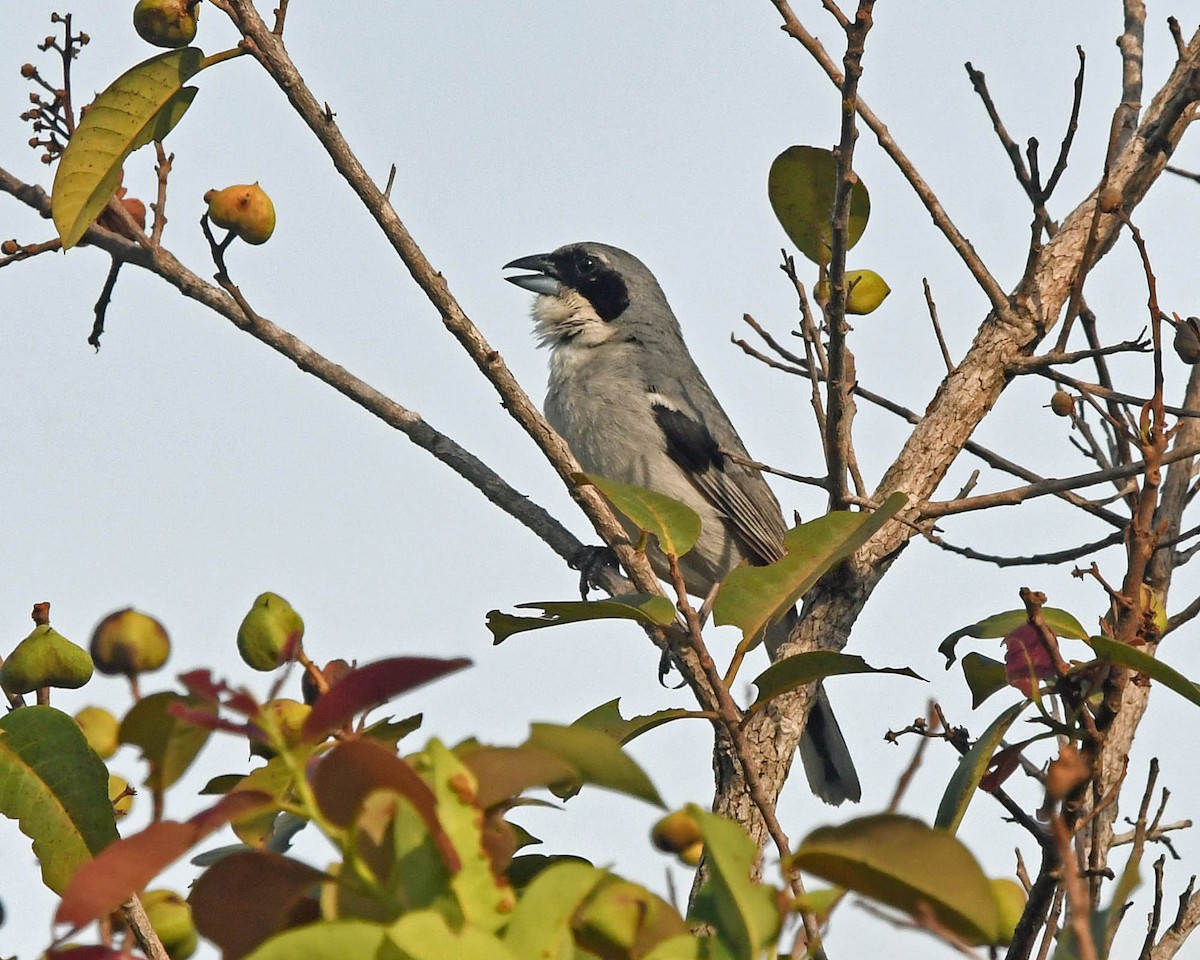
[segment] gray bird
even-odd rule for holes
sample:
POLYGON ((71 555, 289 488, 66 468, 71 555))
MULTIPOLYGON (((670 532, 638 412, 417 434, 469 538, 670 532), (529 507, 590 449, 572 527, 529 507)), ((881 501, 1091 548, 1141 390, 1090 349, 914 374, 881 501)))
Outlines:
MULTIPOLYGON (((679 561, 689 593, 704 599, 731 568, 741 563, 765 564, 783 557, 785 526, 779 503, 759 473, 736 462, 729 454, 748 459, 745 447, 687 349, 678 322, 653 274, 642 262, 624 250, 594 242, 565 245, 551 253, 519 258, 504 266, 534 272, 505 279, 538 295, 532 310, 538 342, 552 351, 545 415, 586 470, 617 481, 649 488, 684 502, 699 514, 703 529, 696 546, 679 561)), ((819 687, 800 749, 809 783, 816 796, 831 804, 860 799, 861 791, 852 760, 823 688, 819 687)), ((767 630, 766 643, 772 652, 785 640, 796 618, 794 613, 767 630)), ((658 576, 670 578, 664 556, 654 548, 648 554, 658 576)))

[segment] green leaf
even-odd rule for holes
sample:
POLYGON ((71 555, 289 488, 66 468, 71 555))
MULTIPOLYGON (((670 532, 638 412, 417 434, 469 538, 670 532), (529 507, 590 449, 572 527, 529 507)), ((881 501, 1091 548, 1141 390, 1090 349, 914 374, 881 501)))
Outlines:
POLYGON ((572 765, 579 773, 580 781, 634 796, 660 807, 665 806, 652 782, 636 763, 622 750, 619 744, 606 734, 583 727, 542 724, 532 724, 527 744, 550 752, 572 765))
MULTIPOLYGON (((991 616, 953 632, 943 640, 938 649, 947 659, 947 670, 956 659, 955 648, 959 640, 968 637, 979 639, 995 639, 1002 638, 1028 620, 1028 614, 1024 609, 1008 611, 991 616)), ((1057 636, 1088 641, 1088 633, 1070 613, 1057 608, 1043 607, 1042 612, 1045 621, 1057 636)))
MULTIPOLYGON (((837 159, 832 151, 810 146, 790 146, 772 162, 768 177, 768 197, 775 214, 789 238, 808 259, 819 264, 828 264, 830 257, 832 223, 837 183, 837 159)), ((846 242, 847 250, 857 243, 865 229, 870 214, 870 201, 866 186, 860 180, 851 187, 850 214, 846 242)))
POLYGON ((599 601, 549 601, 518 604, 516 609, 539 609, 544 612, 542 617, 520 617, 492 609, 487 615, 487 627, 494 635, 494 644, 499 644, 516 633, 597 619, 626 619, 654 625, 667 626, 675 621, 675 605, 664 596, 652 594, 624 594, 599 601))
POLYGON ((930 827, 911 817, 882 813, 853 820, 841 825, 819 828, 804 838, 793 859, 796 866, 807 872, 913 915, 927 908, 950 930, 974 944, 1000 944, 1009 934, 992 884, 968 850, 948 832, 930 827))
POLYGON ((40 863, 43 881, 53 892, 62 893, 78 867, 118 837, 108 790, 108 770, 87 743, 79 727, 70 716, 50 706, 31 706, 17 709, 0 718, 0 813, 17 822, 21 831, 33 841, 33 851, 40 863))
POLYGON ((699 938, 689 934, 668 939, 656 945, 649 953, 645 954, 642 960, 700 960, 703 943, 699 938))
POLYGON ((773 943, 779 932, 781 919, 774 888, 749 880, 758 854, 756 846, 739 824, 690 803, 686 808, 696 821, 704 842, 704 859, 710 870, 709 879, 694 902, 688 918, 689 922, 711 924, 732 957, 755 960, 767 945, 773 943))
POLYGON ((1200 687, 1170 666, 1136 647, 1126 645, 1110 638, 1096 636, 1086 640, 1099 657, 1135 670, 1163 684, 1194 704, 1200 706, 1200 687))
POLYGON ((162 791, 173 785, 192 763, 206 742, 211 732, 208 728, 183 721, 173 714, 172 707, 179 704, 191 710, 204 710, 209 705, 197 698, 184 696, 168 691, 149 695, 138 701, 121 722, 119 737, 122 743, 136 745, 141 749, 143 757, 150 765, 150 773, 145 783, 150 790, 162 791))
POLYGON ((982 735, 961 758, 946 787, 936 815, 935 826, 952 834, 956 832, 983 776, 1008 729, 1027 704, 1022 700, 1001 713, 989 726, 982 735))
POLYGON ((450 885, 465 921, 484 931, 494 932, 507 923, 516 902, 512 888, 493 874, 491 861, 485 850, 481 833, 483 819, 479 807, 474 803, 476 783, 474 776, 461 760, 439 741, 434 738, 420 755, 418 770, 432 789, 437 801, 437 817, 460 860, 460 868, 450 877, 450 885))
POLYGON ((375 923, 359 920, 334 920, 314 923, 288 930, 270 939, 246 956, 243 960, 345 960, 349 958, 375 958, 387 936, 387 928, 375 923))
POLYGON ((759 709, 775 697, 818 680, 838 675, 871 673, 880 674, 896 674, 924 681, 925 679, 908 667, 889 667, 877 668, 870 665, 860 656, 827 651, 813 651, 790 656, 773 664, 752 681, 760 692, 750 710, 759 709))
POLYGON ((65 250, 76 245, 119 187, 123 163, 133 151, 155 139, 161 141, 181 118, 196 94, 196 88, 187 88, 182 85, 202 68, 204 56, 199 48, 191 47, 173 50, 140 63, 121 75, 89 106, 60 158, 52 192, 52 214, 65 250))
POLYGON ((468 925, 453 931, 443 915, 432 910, 421 910, 408 913, 399 919, 388 931, 388 936, 393 944, 402 951, 407 960, 445 960, 450 957, 459 960, 519 960, 503 942, 491 933, 468 925))
POLYGON ((663 709, 650 714, 632 717, 628 719, 622 717, 619 710, 620 698, 616 698, 597 707, 575 720, 572 725, 586 728, 604 733, 623 745, 646 732, 670 721, 695 716, 691 711, 681 708, 663 709))
POLYGON ((964 657, 961 664, 965 679, 972 694, 972 709, 976 709, 996 692, 1008 686, 1007 672, 1005 663, 972 651, 964 657))
POLYGON ((575 474, 577 482, 591 484, 597 487, 616 509, 642 530, 655 536, 662 551, 680 558, 692 549, 701 532, 701 523, 698 515, 688 506, 672 498, 645 488, 624 484, 592 474, 575 474))
POLYGON ((572 861, 557 863, 541 871, 526 887, 504 933, 504 943, 519 958, 570 958, 574 956, 574 942, 571 922, 577 910, 598 885, 608 876, 608 872, 586 864, 572 861))
POLYGON ((742 628, 744 637, 756 637, 767 625, 780 619, 817 580, 838 563, 850 556, 908 503, 907 495, 898 491, 872 512, 834 512, 789 530, 785 538, 786 557, 765 566, 740 566, 726 574, 712 608, 717 625, 734 624, 742 628))

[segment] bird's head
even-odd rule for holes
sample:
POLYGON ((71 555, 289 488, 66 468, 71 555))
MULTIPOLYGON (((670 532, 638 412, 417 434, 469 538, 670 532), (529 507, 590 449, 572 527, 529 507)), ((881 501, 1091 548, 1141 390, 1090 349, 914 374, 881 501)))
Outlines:
POLYGON ((620 336, 638 335, 636 327, 646 323, 646 318, 658 315, 674 326, 674 320, 656 279, 640 260, 621 249, 596 242, 568 244, 550 253, 519 258, 505 265, 505 269, 519 269, 533 272, 505 278, 510 282, 539 295, 532 310, 540 343, 553 347, 566 344, 595 345, 620 336), (650 309, 661 305, 663 311, 650 309))

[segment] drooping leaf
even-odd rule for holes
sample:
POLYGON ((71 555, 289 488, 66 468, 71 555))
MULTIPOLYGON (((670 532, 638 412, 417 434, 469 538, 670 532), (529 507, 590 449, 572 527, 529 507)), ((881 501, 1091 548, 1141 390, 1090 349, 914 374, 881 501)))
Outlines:
MULTIPOLYGON (((616 741, 602 733, 582 727, 535 723, 531 727, 531 732, 527 744, 548 751, 569 763, 577 770, 582 783, 589 783, 642 799, 660 807, 664 805, 656 789, 648 777, 616 741)), ((578 791, 577 787, 566 795, 578 791)))
POLYGON ((687 810, 699 827, 704 843, 704 856, 710 872, 709 879, 694 902, 688 918, 690 922, 708 923, 716 930, 716 938, 726 949, 729 956, 749 960, 759 957, 766 946, 774 943, 780 928, 781 918, 775 889, 750 880, 758 850, 741 825, 689 803, 687 810))
POLYGON ((515 893, 505 878, 495 876, 482 836, 483 820, 476 798, 477 785, 469 769, 443 744, 435 738, 414 761, 430 784, 437 799, 437 815, 457 854, 460 866, 451 872, 450 885, 465 922, 485 931, 495 932, 508 922, 516 904, 515 893))
POLYGON ((1002 712, 991 724, 960 760, 946 787, 936 815, 935 826, 952 834, 956 832, 996 751, 1008 729, 1026 706, 1026 701, 1021 701, 1002 712))
POLYGON ((976 709, 991 696, 1008 685, 1005 664, 976 652, 972 652, 964 656, 961 664, 965 679, 972 695, 972 708, 976 709))
POLYGON ((108 790, 108 770, 89 746, 75 719, 53 707, 40 705, 20 708, 0 718, 0 813, 17 822, 21 831, 33 841, 33 851, 40 864, 44 883, 57 894, 62 892, 78 868, 118 837, 108 790))
POLYGON ((793 858, 798 868, 912 915, 927 907, 944 926, 974 944, 1002 944, 1009 935, 992 884, 968 850, 948 832, 930 827, 913 818, 889 813, 859 818, 837 826, 817 828, 803 840, 793 858))
POLYGON ((853 674, 897 674, 922 681, 926 680, 909 667, 873 667, 860 656, 827 651, 811 651, 790 656, 771 665, 753 681, 759 692, 758 697, 749 710, 759 709, 772 699, 797 688, 831 676, 853 674))
POLYGON ((244 843, 256 848, 263 847, 274 834, 275 822, 279 812, 279 804, 288 799, 294 788, 293 769, 285 759, 277 756, 270 759, 265 765, 255 768, 236 785, 231 792, 250 791, 262 793, 274 799, 276 803, 258 810, 245 817, 235 818, 230 825, 234 834, 244 843))
POLYGON ((679 501, 648 489, 620 483, 592 474, 576 474, 577 482, 594 485, 617 509, 640 529, 655 536, 662 551, 681 558, 692 549, 701 532, 700 518, 692 509, 679 501))
POLYGON ((518 604, 517 609, 541 609, 544 615, 538 617, 520 617, 492 609, 487 615, 487 627, 494 635, 494 644, 499 644, 515 633, 598 619, 626 619, 654 625, 666 626, 674 622, 676 613, 674 604, 664 596, 652 594, 627 594, 596 601, 549 601, 518 604))
POLYGON ((836 511, 794 528, 785 537, 786 556, 774 563, 764 566, 743 566, 735 568, 724 579, 713 606, 714 621, 718 624, 734 624, 742 629, 744 637, 756 637, 767 625, 780 619, 818 579, 868 541, 884 524, 907 504, 907 495, 898 491, 872 512, 836 511))
POLYGON ((1170 666, 1136 647, 1123 644, 1110 638, 1097 636, 1086 640, 1099 657, 1135 670, 1163 684, 1194 704, 1200 706, 1200 687, 1170 666))
POLYGON ((576 915, 573 925, 577 944, 586 951, 599 956, 619 958, 644 956, 653 946, 688 933, 687 926, 675 907, 640 884, 615 876, 608 876, 592 893, 576 915))
POLYGON ((138 746, 151 769, 145 785, 153 790, 165 790, 177 781, 188 768, 205 744, 211 732, 208 728, 181 720, 171 709, 177 702, 188 709, 216 713, 209 705, 198 699, 167 691, 149 695, 138 701, 120 723, 120 742, 138 746))
MULTIPOLYGON (((772 163, 768 177, 768 197, 774 212, 785 232, 805 257, 817 264, 828 264, 831 255, 832 228, 837 182, 837 158, 831 150, 798 145, 787 148, 772 163)), ((857 243, 865 229, 870 214, 870 201, 866 185, 859 181, 852 186, 846 248, 850 249, 857 243)))
POLYGON ((650 714, 632 717, 627 719, 621 716, 619 709, 620 698, 616 698, 597 707, 575 720, 572 725, 583 727, 604 733, 623 745, 644 733, 673 720, 694 717, 694 712, 681 708, 675 708, 660 710, 650 714))
MULTIPOLYGON (((978 639, 1000 639, 1029 619, 1025 609, 1007 611, 991 616, 955 631, 943 640, 938 649, 947 659, 947 670, 956 660, 955 647, 960 640, 966 637, 978 639)), ((1057 636, 1087 641, 1088 633, 1070 613, 1056 608, 1042 607, 1043 619, 1057 636)))
POLYGON ((195 882, 188 898, 199 933, 220 947, 223 960, 237 960, 249 953, 272 936, 293 925, 313 887, 327 875, 294 859, 263 851, 246 851, 227 856, 207 869, 195 882))
POLYGON ((197 91, 182 85, 202 68, 204 53, 196 47, 173 50, 140 63, 121 75, 89 106, 60 158, 52 192, 52 214, 65 250, 77 243, 118 189, 124 160, 136 149, 154 140, 162 140, 182 117, 197 91))
POLYGON ((185 822, 166 820, 153 823, 139 833, 112 842, 95 857, 78 868, 64 891, 54 921, 79 927, 110 913, 149 883, 160 872, 211 833, 231 820, 273 801, 265 795, 248 792, 235 792, 185 822))
POLYGON ((318 743, 331 732, 343 726, 354 717, 386 702, 394 697, 447 674, 469 666, 471 661, 465 658, 443 659, 424 657, 393 657, 367 664, 349 671, 319 698, 305 721, 302 731, 303 742, 318 743))

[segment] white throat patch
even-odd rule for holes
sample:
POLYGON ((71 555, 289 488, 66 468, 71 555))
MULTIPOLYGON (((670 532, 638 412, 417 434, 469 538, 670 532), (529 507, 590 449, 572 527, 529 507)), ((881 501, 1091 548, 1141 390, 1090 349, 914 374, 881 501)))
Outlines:
POLYGON ((591 303, 577 291, 564 285, 558 295, 539 295, 534 302, 532 313, 539 345, 555 348, 567 345, 582 347, 592 347, 607 341, 617 334, 616 328, 599 317, 591 303))

